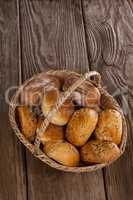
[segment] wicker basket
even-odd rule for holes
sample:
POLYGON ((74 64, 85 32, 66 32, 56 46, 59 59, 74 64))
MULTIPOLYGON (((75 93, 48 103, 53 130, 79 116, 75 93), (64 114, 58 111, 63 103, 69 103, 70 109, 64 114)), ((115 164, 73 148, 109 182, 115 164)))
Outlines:
MULTIPOLYGON (((101 94, 101 100, 103 109, 104 108, 112 108, 119 111, 121 114, 123 121, 122 139, 120 144, 119 146, 120 150, 120 154, 119 157, 122 155, 125 149, 127 137, 127 130, 126 121, 124 117, 123 113, 120 107, 116 101, 112 96, 108 94, 108 92, 104 90, 101 86, 101 78, 99 73, 94 71, 86 73, 84 75, 78 74, 79 75, 79 79, 71 86, 69 88, 66 92, 65 91, 49 114, 48 114, 47 118, 44 121, 40 129, 37 130, 37 134, 34 145, 29 142, 24 136, 19 129, 18 125, 16 121, 16 115, 15 113, 19 97, 20 94, 22 90, 26 85, 28 82, 36 78, 36 76, 34 76, 30 79, 25 82, 17 91, 13 97, 10 104, 9 109, 9 117, 11 125, 14 131, 19 139, 31 152, 34 156, 38 158, 42 161, 50 166, 59 170, 65 171, 68 172, 75 172, 79 173, 84 172, 91 172, 104 167, 112 163, 113 162, 109 163, 97 164, 89 166, 74 167, 70 167, 64 166, 51 159, 39 148, 40 144, 40 141, 39 136, 40 136, 42 132, 44 132, 49 124, 49 121, 52 116, 59 108, 63 103, 77 87, 78 87, 86 80, 91 81, 99 90, 101 94), (94 77, 93 81, 89 78, 93 76, 94 77)), ((70 73, 74 73, 77 74, 77 73, 69 71, 63 70, 60 70, 56 71, 48 71, 47 74, 54 74, 64 78, 68 76, 70 73)))

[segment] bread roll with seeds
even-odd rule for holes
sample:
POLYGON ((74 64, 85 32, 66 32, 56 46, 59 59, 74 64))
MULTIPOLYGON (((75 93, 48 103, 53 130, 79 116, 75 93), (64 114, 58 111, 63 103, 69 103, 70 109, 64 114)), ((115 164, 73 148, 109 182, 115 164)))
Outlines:
POLYGON ((52 142, 47 142, 44 146, 44 152, 51 158, 63 165, 71 167, 74 167, 79 165, 80 156, 78 150, 71 144, 65 141, 60 141, 54 142, 56 141, 50 141, 52 142))
POLYGON ((107 109, 103 111, 100 114, 97 127, 95 131, 96 138, 100 140, 104 140, 111 141, 118 145, 120 144, 122 135, 122 119, 121 115, 118 111, 111 109, 107 109))
POLYGON ((116 144, 113 143, 109 141, 91 140, 93 141, 90 141, 82 147, 80 151, 81 159, 83 161, 87 163, 107 163, 112 161, 118 158, 120 154, 120 151, 116 144))
POLYGON ((92 134, 96 126, 98 119, 98 114, 95 110, 88 108, 83 108, 79 110, 78 110, 74 113, 67 126, 66 133, 66 137, 69 142, 76 146, 80 146, 79 147, 85 144, 92 134))

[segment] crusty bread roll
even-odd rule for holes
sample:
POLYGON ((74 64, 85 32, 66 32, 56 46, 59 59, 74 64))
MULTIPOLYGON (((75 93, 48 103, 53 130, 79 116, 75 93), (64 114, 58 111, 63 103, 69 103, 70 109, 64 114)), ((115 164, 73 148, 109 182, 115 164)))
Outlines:
POLYGON ((35 116, 30 110, 27 106, 19 106, 18 109, 19 120, 21 128, 21 130, 25 137, 31 141, 35 140, 34 139, 35 134, 37 126, 37 120, 35 116))
POLYGON ((95 110, 88 108, 83 108, 79 110, 78 110, 74 113, 67 126, 66 133, 66 137, 69 142, 76 146, 81 146, 85 144, 93 132, 96 126, 98 119, 98 114, 95 110))
MULTIPOLYGON (((71 100, 69 99, 65 101, 65 102, 53 116, 51 120, 51 124, 52 123, 56 125, 62 126, 66 124, 67 124, 67 123, 74 111, 74 106, 71 100)), ((45 117, 53 107, 57 101, 60 95, 59 90, 54 88, 54 89, 49 90, 45 91, 44 96, 42 103, 42 110, 45 117)))
MULTIPOLYGON (((88 81, 86 81, 81 85, 72 93, 72 97, 75 102, 80 106, 91 107, 97 107, 100 103, 100 92, 93 84, 88 81)), ((67 78, 64 83, 63 88, 66 91, 70 86, 70 85, 74 84, 79 78, 79 76, 74 74, 70 74, 67 78)))
MULTIPOLYGON (((63 140, 64 138, 64 127, 55 125, 50 123, 48 127, 42 136, 41 135, 41 140, 42 144, 44 144, 49 141, 56 141, 63 140)), ((37 128, 40 128, 44 120, 45 119, 40 118, 38 121, 37 128)))
POLYGON ((80 156, 78 150, 71 144, 65 141, 59 141, 55 142, 51 141, 52 142, 47 142, 44 146, 44 151, 49 157, 62 164, 63 165, 73 167, 77 166, 79 164, 80 156))
POLYGON ((60 89, 61 85, 61 81, 60 81, 59 77, 53 76, 54 75, 50 75, 43 73, 42 73, 38 75, 25 86, 22 92, 20 97, 21 101, 22 104, 27 105, 33 106, 34 105, 40 105, 41 102, 43 97, 44 90, 51 87, 52 88, 56 88, 60 89))
POLYGON ((80 152, 81 158, 81 160, 87 163, 105 163, 110 162, 114 160, 119 157, 120 153, 120 151, 116 144, 113 143, 109 141, 92 140, 91 140, 81 148, 80 152))
POLYGON ((95 131, 96 138, 100 140, 104 140, 111 141, 118 145, 121 141, 122 133, 122 119, 121 115, 118 111, 111 109, 107 109, 103 111, 100 114, 97 127, 95 131))

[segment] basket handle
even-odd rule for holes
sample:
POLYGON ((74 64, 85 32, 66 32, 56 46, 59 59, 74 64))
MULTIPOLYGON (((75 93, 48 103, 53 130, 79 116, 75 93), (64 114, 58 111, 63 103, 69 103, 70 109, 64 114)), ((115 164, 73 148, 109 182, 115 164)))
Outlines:
POLYGON ((40 140, 40 138, 46 130, 50 122, 52 117, 58 110, 61 106, 72 93, 74 91, 86 80, 89 79, 89 81, 91 77, 94 76, 96 81, 97 85, 100 85, 101 79, 101 77, 99 73, 95 71, 92 71, 88 72, 81 76, 82 77, 78 79, 73 85, 69 87, 67 91, 65 91, 57 101, 55 104, 55 105, 52 109, 48 114, 45 119, 40 128, 37 129, 37 134, 35 140, 35 154, 39 154, 40 140))

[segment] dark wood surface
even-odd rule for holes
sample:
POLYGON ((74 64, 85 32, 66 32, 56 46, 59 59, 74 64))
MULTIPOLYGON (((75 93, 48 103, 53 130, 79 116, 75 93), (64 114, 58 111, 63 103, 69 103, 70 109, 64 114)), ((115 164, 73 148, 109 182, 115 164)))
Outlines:
POLYGON ((19 45, 18 40, 19 36, 17 16, 17 1, 0 1, 0 200, 10 200, 8 199, 15 200, 25 200, 27 196, 26 180, 25 161, 25 151, 23 146, 17 139, 14 135, 9 123, 8 116, 8 105, 5 100, 5 93, 10 86, 15 86, 19 85, 19 75, 20 71, 19 58, 19 45))
POLYGON ((20 0, 2 0, 0 3, 0 133, 1 137, 0 142, 0 200, 55 200, 59 199, 64 200, 125 200, 127 199, 132 200, 133 196, 133 158, 132 154, 133 150, 133 127, 132 123, 133 119, 133 43, 133 5, 132 1, 98 0, 93 1, 87 0, 20 0), (8 105, 5 101, 5 93, 10 86, 17 86, 37 72, 48 70, 49 69, 69 69, 83 73, 88 70, 96 70, 100 72, 102 76, 103 84, 112 95, 114 95, 124 110, 127 119, 128 127, 128 141, 126 151, 123 157, 112 165, 104 169, 92 173, 76 174, 60 172, 49 167, 33 157, 20 143, 13 134, 8 121, 8 105))
POLYGON ((86 34, 88 51, 88 55, 90 58, 92 68, 90 69, 95 69, 101 73, 102 75, 103 84, 107 87, 107 89, 118 101, 123 109, 127 119, 128 127, 128 141, 126 151, 124 155, 116 163, 111 166, 104 169, 104 175, 106 195, 108 200, 117 199, 125 200, 126 199, 133 200, 133 186, 132 188, 133 180, 133 128, 132 124, 133 116, 133 95, 132 91, 133 87, 133 50, 132 46, 133 42, 133 38, 131 36, 131 32, 133 29, 133 23, 130 22, 133 18, 133 3, 130 1, 112 1, 112 6, 109 0, 106 1, 106 5, 104 0, 101 1, 91 2, 83 0, 83 4, 84 18, 86 30, 86 34), (91 11, 95 11, 95 13, 91 11))

